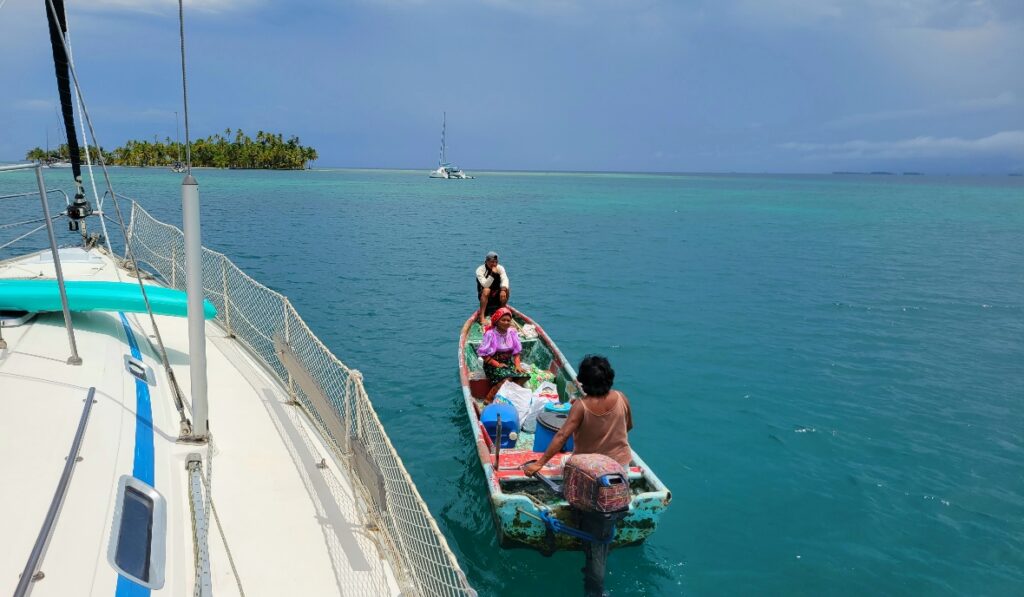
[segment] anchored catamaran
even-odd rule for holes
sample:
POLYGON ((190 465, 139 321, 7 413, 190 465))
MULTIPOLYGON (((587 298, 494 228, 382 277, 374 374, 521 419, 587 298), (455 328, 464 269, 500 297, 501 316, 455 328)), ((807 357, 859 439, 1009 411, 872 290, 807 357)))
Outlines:
MULTIPOLYGON (((189 171, 182 184, 184 231, 154 219, 136 201, 115 192, 101 156, 105 196, 93 192, 94 210, 86 198, 70 91, 71 82, 81 94, 74 64, 69 62, 63 0, 45 0, 72 165, 74 198, 51 213, 48 188, 39 163, 0 167, 4 183, 30 188, 0 196, 8 208, 42 210, 34 219, 5 223, 0 234, 18 225, 32 228, 12 241, 0 238, 0 252, 45 230, 48 248, 0 260, 0 347, 0 449, 5 489, 0 495, 0 529, 5 555, 0 561, 0 584, 16 596, 31 595, 475 595, 380 423, 365 390, 360 373, 344 365, 314 334, 285 297, 244 274, 227 257, 199 245, 198 184, 189 171), (67 222, 73 246, 59 246, 54 219, 67 222)), ((99 144, 83 97, 80 112, 94 144, 99 144)), ((186 96, 186 149, 190 139, 186 96)))
POLYGON ((443 120, 441 140, 441 145, 439 153, 439 165, 437 169, 431 172, 430 178, 453 179, 472 179, 473 177, 466 174, 455 165, 448 162, 446 155, 446 111, 443 116, 443 120))

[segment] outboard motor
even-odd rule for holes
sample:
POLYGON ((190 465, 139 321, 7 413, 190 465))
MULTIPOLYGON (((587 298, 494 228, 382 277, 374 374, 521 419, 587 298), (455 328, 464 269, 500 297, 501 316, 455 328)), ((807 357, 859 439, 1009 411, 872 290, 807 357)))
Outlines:
POLYGON ((585 542, 584 593, 587 597, 603 595, 607 561, 611 541, 614 537, 616 524, 626 515, 631 500, 627 472, 623 466, 609 457, 599 454, 578 454, 572 456, 563 467, 563 493, 569 503, 580 511, 581 530, 597 540, 585 542))
POLYGON ((631 499, 627 472, 623 466, 609 457, 599 454, 573 454, 563 467, 564 484, 560 486, 542 475, 536 475, 552 491, 563 496, 579 513, 580 529, 574 529, 566 526, 546 513, 542 513, 550 532, 563 532, 580 538, 584 542, 585 565, 582 570, 584 575, 584 596, 589 597, 603 597, 608 554, 614 537, 616 524, 627 515, 631 499))
POLYGON ((621 511, 628 508, 630 501, 628 477, 625 468, 610 457, 600 454, 574 454, 565 464, 563 470, 564 485, 563 492, 566 499, 571 505, 584 512, 608 513, 621 511))

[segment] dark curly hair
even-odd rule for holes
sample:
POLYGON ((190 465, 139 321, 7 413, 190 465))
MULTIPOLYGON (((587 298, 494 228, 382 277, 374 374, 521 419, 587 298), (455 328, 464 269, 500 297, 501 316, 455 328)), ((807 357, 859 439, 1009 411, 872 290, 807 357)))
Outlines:
POLYGON ((603 396, 609 393, 614 381, 615 373, 606 357, 599 355, 586 355, 580 363, 577 378, 586 394, 592 396, 603 396))

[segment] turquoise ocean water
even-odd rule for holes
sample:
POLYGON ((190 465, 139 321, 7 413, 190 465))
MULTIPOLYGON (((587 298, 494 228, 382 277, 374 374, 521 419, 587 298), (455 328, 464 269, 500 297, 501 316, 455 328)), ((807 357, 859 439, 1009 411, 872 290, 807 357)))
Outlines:
MULTIPOLYGON (((481 173, 472 181, 429 180, 425 171, 352 171, 264 172, 196 170, 203 196, 203 244, 227 254, 255 278, 286 295, 331 350, 365 375, 366 386, 396 447, 475 587, 484 595, 579 593, 581 553, 545 557, 529 551, 498 549, 463 405, 455 363, 459 327, 475 305, 474 269, 488 250, 498 251, 512 281, 512 303, 539 321, 574 363, 588 352, 607 354, 617 371, 616 386, 632 397, 636 425, 630 441, 673 492, 674 501, 648 544, 612 553, 608 586, 613 595, 955 595, 1021 595, 1024 585, 1024 179, 1007 177, 757 176, 481 173)), ((179 176, 162 169, 114 169, 115 186, 164 221, 180 223, 179 176)), ((28 177, 0 174, 0 192, 25 188, 28 177)), ((70 174, 50 170, 46 177, 55 185, 70 174)), ((13 221, 17 210, 5 207, 4 221, 13 221)))

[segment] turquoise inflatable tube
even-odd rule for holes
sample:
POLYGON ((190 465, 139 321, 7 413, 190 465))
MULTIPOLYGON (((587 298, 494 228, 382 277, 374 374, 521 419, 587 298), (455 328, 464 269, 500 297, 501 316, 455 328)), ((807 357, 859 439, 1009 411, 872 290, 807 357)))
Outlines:
MULTIPOLYGON (((65 281, 70 311, 116 311, 146 313, 146 306, 137 282, 80 281, 65 281)), ((35 279, 31 280, 0 280, 0 310, 39 312, 62 311, 62 306, 57 281, 52 279, 35 279)), ((185 292, 147 284, 146 293, 154 314, 183 317, 187 316, 187 300, 185 292)), ((212 319, 218 314, 210 300, 204 300, 204 319, 212 319)))

